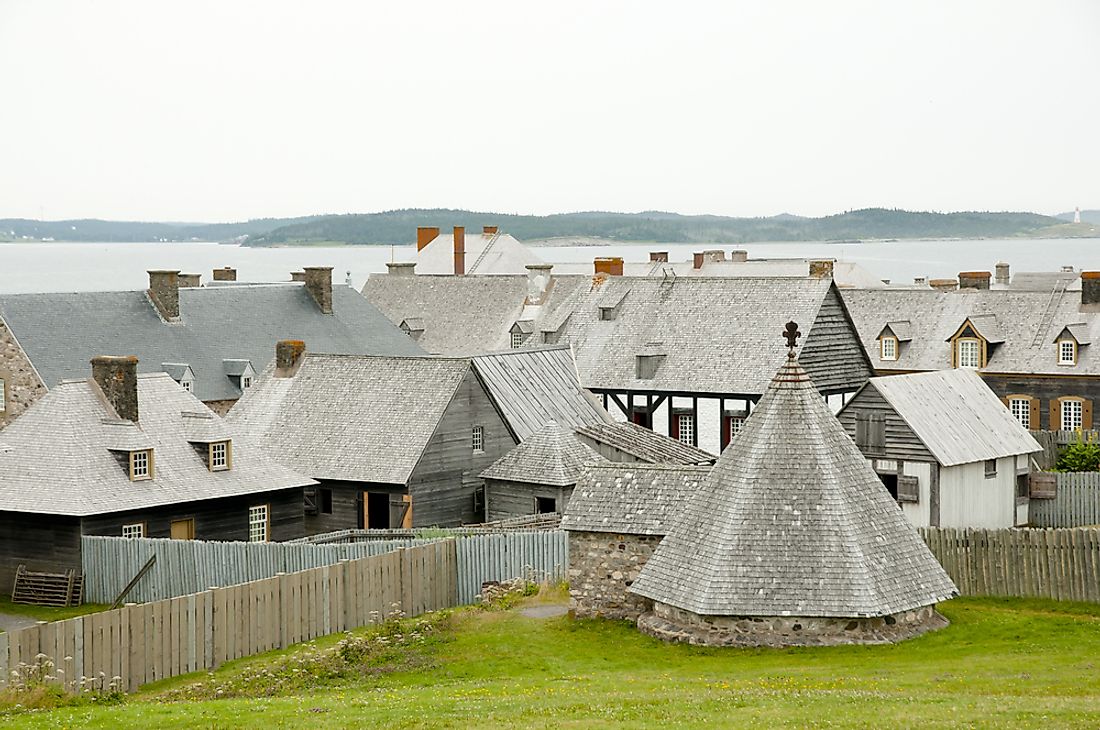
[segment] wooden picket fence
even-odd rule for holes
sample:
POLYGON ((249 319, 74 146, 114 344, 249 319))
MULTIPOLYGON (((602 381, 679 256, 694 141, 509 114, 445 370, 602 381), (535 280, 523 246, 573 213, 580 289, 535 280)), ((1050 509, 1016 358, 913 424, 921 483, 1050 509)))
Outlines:
POLYGON ((1070 431, 1061 430, 1057 431, 1033 431, 1032 435, 1043 449, 1039 452, 1033 455, 1041 470, 1050 470, 1055 468, 1061 448, 1075 442, 1079 439, 1087 443, 1100 443, 1100 431, 1094 430, 1070 431))
POLYGON ((1067 472, 1055 474, 1055 497, 1051 499, 1031 499, 1029 506, 1029 522, 1033 527, 1056 528, 1066 528, 1090 526, 1100 526, 1100 472, 1067 472))
POLYGON ((224 662, 384 620, 398 611, 409 617, 458 604, 456 542, 442 541, 226 587, 217 587, 184 596, 142 604, 128 604, 122 608, 51 623, 46 623, 0 636, 0 688, 21 665, 33 665, 40 654, 50 657, 61 671, 53 681, 76 692, 85 676, 101 687, 116 678, 119 688, 130 692, 145 683, 200 670, 211 670, 224 662))
POLYGON ((919 528, 922 537, 963 595, 979 596, 1030 597, 1080 601, 1100 602, 1100 529, 1088 528, 1066 529, 1011 529, 919 528))

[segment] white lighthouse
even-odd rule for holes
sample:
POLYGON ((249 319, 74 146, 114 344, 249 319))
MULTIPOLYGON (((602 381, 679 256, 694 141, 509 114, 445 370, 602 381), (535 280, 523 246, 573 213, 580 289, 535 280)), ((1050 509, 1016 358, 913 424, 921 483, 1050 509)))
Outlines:
POLYGON ((1074 218, 1073 222, 1077 224, 1081 223, 1081 212, 1079 206, 1075 208, 1074 218))

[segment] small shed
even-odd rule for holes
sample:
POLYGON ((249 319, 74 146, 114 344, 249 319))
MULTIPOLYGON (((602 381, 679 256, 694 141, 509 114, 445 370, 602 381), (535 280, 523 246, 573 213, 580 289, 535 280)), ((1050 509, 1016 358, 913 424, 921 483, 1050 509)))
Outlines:
POLYGON ((919 526, 1005 528, 1028 524, 1030 456, 1042 448, 975 371, 959 369, 871 378, 838 413, 839 420, 912 524, 919 526))
POLYGON ((570 430, 556 423, 551 422, 504 455, 479 475, 485 482, 486 509, 488 522, 533 514, 558 513, 563 511, 586 464, 605 461, 600 455, 580 442, 570 430))

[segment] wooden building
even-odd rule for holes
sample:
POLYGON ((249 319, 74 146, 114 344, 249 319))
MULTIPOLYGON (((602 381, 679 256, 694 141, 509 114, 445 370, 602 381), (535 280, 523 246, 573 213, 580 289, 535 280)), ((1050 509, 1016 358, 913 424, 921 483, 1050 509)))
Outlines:
POLYGON ((599 423, 575 427, 575 434, 581 441, 609 461, 619 462, 676 465, 712 465, 718 457, 696 447, 668 437, 634 423, 621 421, 612 423, 599 423))
POLYGON ((837 414, 841 423, 878 474, 911 523, 916 526, 1000 528, 1028 525, 1030 456, 1042 448, 1004 406, 977 374, 967 368, 925 373, 872 378, 837 414))
POLYGON ((0 590, 9 590, 17 565, 52 573, 80 567, 80 536, 87 535, 222 540, 283 540, 304 537, 303 490, 315 482, 273 461, 257 448, 243 444, 236 431, 164 373, 137 374, 136 358, 94 358, 92 379, 61 382, 0 434, 0 590))

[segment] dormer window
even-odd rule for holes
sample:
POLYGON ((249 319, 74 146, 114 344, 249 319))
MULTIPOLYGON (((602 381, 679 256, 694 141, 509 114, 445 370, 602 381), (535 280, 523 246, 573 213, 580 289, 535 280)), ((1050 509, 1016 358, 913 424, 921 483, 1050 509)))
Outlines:
POLYGON ((982 367, 981 360, 981 341, 975 338, 960 338, 955 342, 956 356, 956 367, 967 368, 978 368, 982 367))
POLYGON ((511 332, 511 349, 520 349, 524 343, 525 337, 524 333, 520 332, 511 332))
POLYGON ((185 379, 180 382, 180 384, 185 391, 189 392, 193 392, 193 381, 189 379, 185 379))
POLYGON ((898 358, 898 342, 897 337, 885 336, 880 339, 880 359, 886 361, 896 361, 898 358))
POLYGON ((208 468, 212 471, 230 470, 232 461, 232 449, 230 441, 219 441, 208 444, 208 468))
POLYGON ((129 475, 131 481, 135 481, 148 480, 153 478, 154 469, 153 452, 152 448, 147 450, 129 451, 129 475))
POLYGON ((242 376, 241 383, 241 388, 244 389, 251 388, 253 380, 251 376, 246 375, 242 376))
POLYGON ((1058 365, 1067 365, 1071 366, 1077 364, 1077 343, 1072 339, 1062 339, 1057 342, 1058 352, 1058 365))

